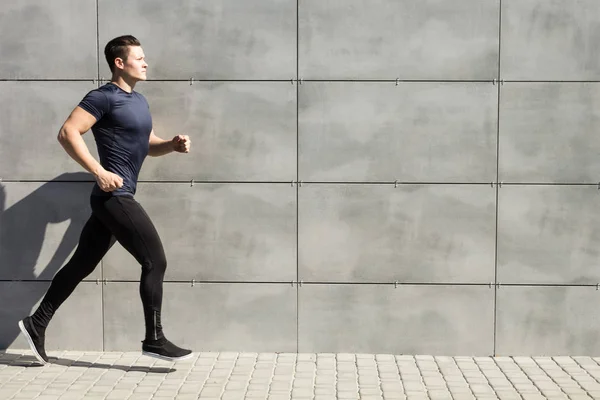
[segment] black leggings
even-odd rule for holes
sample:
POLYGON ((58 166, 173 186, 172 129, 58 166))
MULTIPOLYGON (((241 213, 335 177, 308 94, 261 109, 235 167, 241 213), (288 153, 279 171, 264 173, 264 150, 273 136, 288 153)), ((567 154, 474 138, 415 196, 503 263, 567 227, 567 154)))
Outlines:
POLYGON ((163 337, 160 319, 163 290, 163 280, 167 264, 161 240, 151 220, 143 208, 133 197, 125 196, 97 197, 92 195, 91 200, 92 214, 82 230, 78 246, 73 256, 68 262, 54 277, 50 287, 38 309, 32 317, 34 321, 40 328, 45 329, 55 311, 69 296, 80 282, 92 272, 116 240, 140 263, 142 271, 139 291, 143 305, 146 329, 146 340, 155 340, 163 337))

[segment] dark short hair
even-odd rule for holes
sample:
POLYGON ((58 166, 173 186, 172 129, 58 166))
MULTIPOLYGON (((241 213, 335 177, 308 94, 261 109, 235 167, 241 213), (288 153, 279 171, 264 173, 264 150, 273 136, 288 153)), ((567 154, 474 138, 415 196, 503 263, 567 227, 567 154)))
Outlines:
POLYGON ((128 46, 142 46, 138 39, 133 36, 129 35, 124 35, 115 38, 109 41, 106 45, 104 51, 105 56, 110 68, 111 72, 114 72, 114 66, 115 68, 114 60, 117 58, 121 58, 125 62, 129 53, 128 46))

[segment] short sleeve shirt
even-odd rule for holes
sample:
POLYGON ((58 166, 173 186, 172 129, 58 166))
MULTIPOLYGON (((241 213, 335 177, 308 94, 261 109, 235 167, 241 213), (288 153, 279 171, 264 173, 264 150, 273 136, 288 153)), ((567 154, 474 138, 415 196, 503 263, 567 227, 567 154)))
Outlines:
POLYGON ((100 162, 103 168, 118 175, 123 178, 123 186, 112 192, 103 192, 96 183, 91 194, 96 196, 125 195, 134 195, 136 191, 138 176, 144 160, 148 154, 149 146, 149 137, 152 130, 152 121, 148 102, 142 94, 134 91, 128 93, 113 83, 107 83, 100 88, 90 91, 78 105, 96 118, 96 123, 91 127, 97 145, 100 162))

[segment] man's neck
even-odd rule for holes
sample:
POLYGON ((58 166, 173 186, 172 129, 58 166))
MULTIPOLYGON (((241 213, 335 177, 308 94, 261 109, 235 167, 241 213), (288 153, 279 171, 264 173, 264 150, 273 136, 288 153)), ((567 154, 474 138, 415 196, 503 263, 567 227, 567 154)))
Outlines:
POLYGON ((118 86, 123 90, 129 93, 133 91, 136 81, 129 79, 124 78, 126 77, 115 75, 113 75, 111 79, 112 83, 118 86))

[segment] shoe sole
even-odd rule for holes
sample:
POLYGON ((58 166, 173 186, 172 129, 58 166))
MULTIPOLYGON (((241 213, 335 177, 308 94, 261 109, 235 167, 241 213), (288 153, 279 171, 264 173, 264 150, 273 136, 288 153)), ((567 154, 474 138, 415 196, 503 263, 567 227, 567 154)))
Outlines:
POLYGON ((35 345, 31 337, 27 331, 24 325, 22 319, 18 324, 21 331, 26 338, 33 353, 38 362, 44 365, 48 364, 41 356, 36 349, 35 345))
POLYGON ((188 359, 193 357, 193 353, 191 353, 187 355, 179 357, 172 357, 164 356, 159 354, 146 351, 142 351, 142 354, 151 357, 159 359, 166 361, 180 361, 188 359))

